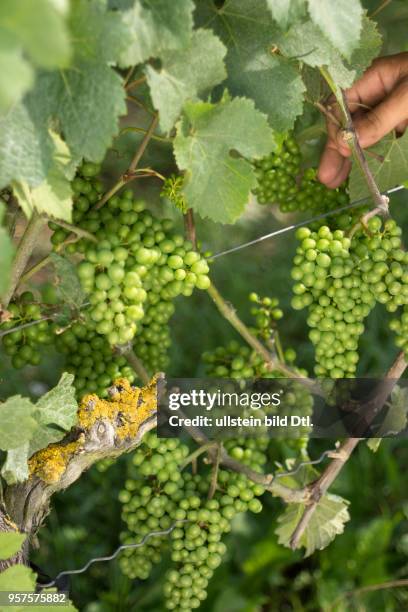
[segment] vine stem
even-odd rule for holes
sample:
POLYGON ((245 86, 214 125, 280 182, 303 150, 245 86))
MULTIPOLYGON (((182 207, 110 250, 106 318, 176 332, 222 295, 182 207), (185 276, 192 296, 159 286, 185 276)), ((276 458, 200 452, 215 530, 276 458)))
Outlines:
POLYGON ((344 599, 348 599, 353 597, 367 593, 383 590, 398 588, 408 587, 408 579, 398 579, 382 583, 368 585, 353 590, 347 591, 337 598, 329 605, 328 612, 334 611, 339 603, 344 599))
POLYGON ((192 243, 194 250, 197 250, 197 243, 196 230, 193 211, 190 207, 183 216, 184 217, 184 221, 185 233, 189 241, 192 243))
POLYGON ((211 474, 211 478, 210 485, 208 493, 208 499, 212 499, 216 491, 218 483, 218 475, 220 462, 221 458, 222 449, 222 445, 219 441, 215 445, 215 449, 213 465, 211 474))
POLYGON ((375 209, 369 213, 372 216, 378 212, 384 215, 388 215, 388 206, 389 198, 381 194, 374 178, 368 164, 362 148, 359 142, 357 134, 355 130, 352 118, 344 90, 341 90, 341 106, 345 119, 344 137, 346 141, 351 147, 353 155, 357 162, 363 174, 369 190, 372 196, 375 205, 375 209))
POLYGON ((49 217, 45 217, 46 220, 60 226, 69 231, 81 237, 96 243, 98 242, 97 238, 91 233, 81 228, 62 220, 58 219, 54 219, 49 217))
POLYGON ((156 112, 151 123, 130 163, 127 171, 119 179, 102 197, 97 203, 94 208, 96 210, 100 209, 105 203, 125 185, 136 177, 135 171, 140 160, 144 153, 149 142, 153 136, 154 131, 157 125, 159 116, 156 112))
POLYGON ((149 384, 151 378, 144 365, 141 361, 136 355, 130 346, 117 346, 115 350, 121 354, 125 357, 129 364, 134 370, 144 384, 149 384))
POLYGON ((288 378, 297 379, 307 385, 316 390, 316 384, 310 379, 293 370, 285 364, 281 363, 277 360, 273 358, 269 352, 257 338, 252 334, 248 328, 238 316, 235 310, 231 305, 227 303, 213 284, 211 284, 207 291, 217 307, 222 316, 227 320, 242 337, 264 360, 270 370, 276 369, 288 378))
MULTIPOLYGON (((319 502, 338 475, 350 457, 353 451, 361 440, 361 438, 350 438, 345 441, 333 455, 333 459, 317 480, 309 486, 309 498, 303 514, 293 533, 290 542, 291 549, 297 549, 301 539, 310 521, 318 506, 319 502)), ((403 352, 401 352, 396 359, 386 374, 385 379, 391 381, 387 388, 387 395, 391 392, 392 388, 396 384, 408 365, 403 352)), ((383 393, 379 392, 379 402, 384 402, 386 398, 383 393)))
POLYGON ((11 270, 11 274, 9 286, 2 299, 2 305, 5 310, 7 308, 13 296, 34 249, 38 241, 39 236, 43 228, 46 223, 46 219, 38 214, 37 212, 33 212, 30 220, 27 225, 19 243, 11 270))
POLYGON ((204 453, 208 450, 213 447, 215 443, 211 441, 208 441, 208 442, 198 447, 191 453, 190 453, 180 465, 180 470, 186 469, 185 468, 189 464, 194 462, 200 455, 204 453))

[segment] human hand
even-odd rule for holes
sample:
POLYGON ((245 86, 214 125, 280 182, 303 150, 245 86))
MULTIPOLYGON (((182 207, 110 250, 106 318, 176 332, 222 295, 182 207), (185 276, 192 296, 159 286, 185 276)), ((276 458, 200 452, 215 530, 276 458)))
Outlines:
MULTIPOLYGON (((374 61, 372 65, 358 81, 345 93, 360 145, 364 148, 371 146, 393 130, 402 133, 408 125, 408 52, 380 58, 374 61)), ((337 188, 347 177, 351 168, 351 151, 347 143, 344 139, 340 123, 336 124, 332 119, 328 118, 327 123, 328 136, 325 148, 321 158, 318 174, 319 180, 330 188, 337 188)), ((333 105, 333 113, 340 121, 341 113, 337 105, 333 105)))

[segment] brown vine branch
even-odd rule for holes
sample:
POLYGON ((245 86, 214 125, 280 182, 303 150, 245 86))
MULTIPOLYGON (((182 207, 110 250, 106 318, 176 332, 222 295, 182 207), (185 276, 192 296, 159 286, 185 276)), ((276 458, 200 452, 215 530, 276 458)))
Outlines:
MULTIPOLYGON (((333 454, 334 458, 316 481, 307 487, 309 490, 307 505, 301 518, 293 533, 290 542, 291 549, 297 549, 301 539, 317 507, 320 500, 334 481, 354 450, 362 438, 349 438, 340 446, 338 451, 333 454)), ((377 412, 378 408, 383 406, 386 399, 407 367, 407 363, 402 351, 397 357, 385 376, 386 385, 381 385, 379 393, 376 395, 374 405, 372 401, 367 404, 372 414, 367 415, 369 419, 377 412)))
POLYGON ((197 250, 197 241, 196 230, 193 211, 192 209, 188 209, 186 213, 183 215, 184 219, 185 234, 188 240, 192 243, 194 250, 197 250))
POLYGON ((208 493, 208 499, 212 499, 216 491, 218 483, 218 475, 220 462, 221 458, 222 448, 222 444, 219 442, 215 444, 215 451, 213 454, 213 464, 212 468, 210 485, 208 493))
POLYGON ((114 195, 125 185, 137 176, 135 171, 139 162, 145 151, 148 144, 152 137, 157 125, 159 116, 156 113, 138 148, 129 165, 128 169, 119 179, 102 197, 97 203, 94 208, 95 210, 99 209, 114 195))

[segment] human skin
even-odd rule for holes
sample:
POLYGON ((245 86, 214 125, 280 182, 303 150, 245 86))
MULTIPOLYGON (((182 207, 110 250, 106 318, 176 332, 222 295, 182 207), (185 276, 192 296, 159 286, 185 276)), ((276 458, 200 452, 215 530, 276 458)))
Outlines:
MULTIPOLYGON (((403 133, 408 125, 408 51, 400 54, 378 58, 364 74, 352 87, 345 92, 346 97, 360 145, 363 149, 372 146, 387 134, 394 130, 399 134, 403 133)), ((351 168, 351 151, 347 143, 344 139, 340 124, 328 118, 327 123, 328 136, 325 148, 321 158, 318 173, 319 180, 330 188, 337 188, 347 177, 351 168)), ((335 102, 332 106, 334 116, 341 120, 341 113, 335 102)))

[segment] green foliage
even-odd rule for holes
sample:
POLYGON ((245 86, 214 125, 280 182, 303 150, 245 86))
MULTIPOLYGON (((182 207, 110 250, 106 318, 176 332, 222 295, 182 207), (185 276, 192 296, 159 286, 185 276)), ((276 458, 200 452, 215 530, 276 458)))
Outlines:
POLYGON ((192 31, 192 14, 194 6, 192 0, 176 0, 170 4, 165 0, 157 0, 153 3, 146 0, 135 0, 132 7, 123 13, 123 18, 131 34, 132 42, 121 55, 121 65, 132 65, 141 63, 152 57, 165 57, 167 52, 183 48, 189 44, 192 31))
POLYGON ((62 303, 72 309, 79 310, 86 299, 86 295, 81 286, 80 280, 77 274, 75 265, 68 259, 56 253, 51 253, 50 256, 55 272, 57 294, 62 303))
POLYGON ((228 48, 227 63, 228 77, 226 84, 232 94, 238 96, 246 96, 253 99, 257 108, 268 115, 271 126, 277 131, 283 132, 293 127, 296 117, 302 113, 305 88, 297 65, 273 52, 272 48, 278 34, 269 12, 263 2, 247 2, 243 0, 231 0, 218 10, 212 0, 207 0, 197 8, 201 23, 208 23, 221 38, 228 48))
POLYGON ((15 532, 4 532, 0 533, 0 559, 4 560, 8 559, 14 555, 20 550, 23 543, 26 539, 26 535, 21 533, 15 532))
MULTIPOLYGON (((394 133, 391 133, 370 149, 374 154, 367 156, 368 165, 380 190, 385 191, 399 185, 407 180, 408 172, 408 133, 406 133, 398 139, 394 133)), ((350 187, 349 185, 350 196, 353 200, 358 198, 365 197, 370 194, 367 185, 361 172, 355 164, 352 170, 350 178, 350 187)))
POLYGON ((209 31, 205 30, 196 30, 193 34, 189 45, 181 50, 168 51, 164 57, 159 71, 148 65, 146 69, 147 78, 154 106, 160 112, 160 127, 167 133, 173 126, 178 117, 185 102, 196 98, 198 94, 205 93, 225 78, 226 74, 223 61, 226 51, 220 40, 209 31))
POLYGON ((313 21, 320 29, 323 35, 329 39, 335 48, 339 50, 345 57, 350 58, 352 53, 359 45, 362 22, 363 9, 359 1, 353 0, 344 0, 338 3, 334 3, 329 0, 307 0, 310 14, 313 21))
POLYGON ((240 157, 230 155, 233 149, 245 156, 255 159, 267 154, 274 146, 273 133, 267 124, 266 117, 254 108, 253 102, 244 98, 231 99, 226 96, 217 104, 199 102, 186 104, 184 115, 177 127, 177 135, 174 142, 174 149, 177 163, 180 169, 186 171, 184 192, 191 207, 201 215, 223 223, 232 223, 242 214, 251 189, 256 185, 253 171, 249 163, 240 157))
POLYGON ((25 480, 28 476, 28 459, 36 451, 62 439, 67 431, 74 425, 76 419, 77 405, 75 398, 75 391, 72 384, 74 379, 72 375, 64 373, 56 387, 40 398, 35 405, 29 399, 18 396, 10 397, 0 406, 1 420, 1 426, 0 449, 9 451, 6 462, 2 468, 2 475, 8 484, 25 480))
MULTIPOLYGON (((348 510, 348 502, 340 497, 332 494, 326 494, 320 500, 300 540, 300 545, 306 548, 305 555, 309 556, 316 550, 320 550, 324 548, 338 535, 343 533, 345 524, 350 518, 348 510)), ((284 512, 278 519, 279 526, 276 530, 279 543, 285 546, 289 546, 290 540, 294 531, 300 520, 306 508, 304 504, 288 504, 284 512)))

